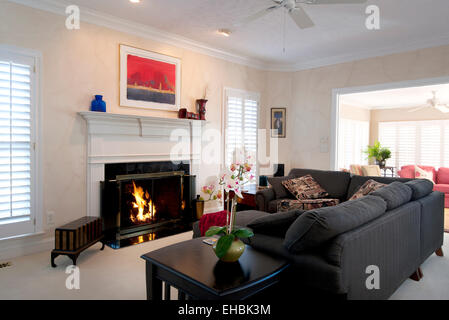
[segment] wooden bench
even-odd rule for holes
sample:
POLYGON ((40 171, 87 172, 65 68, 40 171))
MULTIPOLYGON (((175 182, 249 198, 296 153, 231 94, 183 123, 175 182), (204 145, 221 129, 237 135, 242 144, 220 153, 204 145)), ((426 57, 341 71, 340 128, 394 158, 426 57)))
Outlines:
POLYGON ((55 231, 55 248, 51 253, 51 263, 52 267, 57 267, 53 260, 60 255, 65 255, 71 258, 73 262, 73 265, 76 265, 76 261, 80 253, 99 241, 102 242, 102 248, 99 250, 103 250, 105 245, 103 238, 103 234, 102 219, 95 217, 84 217, 57 228, 55 231))

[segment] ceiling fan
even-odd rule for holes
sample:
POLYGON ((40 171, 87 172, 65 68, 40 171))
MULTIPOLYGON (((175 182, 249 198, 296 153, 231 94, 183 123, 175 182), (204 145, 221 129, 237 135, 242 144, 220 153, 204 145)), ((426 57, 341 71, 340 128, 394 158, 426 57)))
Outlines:
POLYGON ((425 105, 409 111, 410 112, 415 112, 422 109, 427 108, 434 108, 443 113, 449 113, 449 105, 441 103, 441 102, 437 97, 437 92, 432 90, 433 96, 431 99, 427 100, 427 105, 425 105))
POLYGON ((317 5, 340 4, 362 4, 367 2, 367 0, 271 0, 275 4, 267 8, 252 15, 245 19, 245 23, 248 23, 258 19, 278 9, 284 8, 289 15, 299 28, 302 29, 313 27, 315 24, 303 8, 302 5, 317 5))

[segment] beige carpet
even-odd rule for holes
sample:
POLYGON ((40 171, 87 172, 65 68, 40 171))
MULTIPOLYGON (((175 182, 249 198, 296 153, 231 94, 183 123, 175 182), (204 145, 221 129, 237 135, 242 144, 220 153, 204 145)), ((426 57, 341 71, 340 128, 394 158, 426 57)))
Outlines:
MULTIPOLYGON (((64 270, 72 263, 67 257, 61 256, 56 259, 57 268, 53 269, 50 265, 50 252, 44 252, 11 260, 12 266, 0 269, 0 299, 120 299, 145 299, 145 262, 139 257, 145 253, 178 242, 191 239, 193 233, 189 232, 178 235, 117 250, 106 247, 104 251, 99 251, 100 244, 91 247, 79 257, 78 264, 80 268, 80 290, 67 290, 65 284, 67 277, 64 270)), ((422 267, 424 278, 419 282, 406 280, 392 297, 392 299, 449 299, 449 234, 445 234, 445 249, 446 257, 441 258, 433 254, 422 267)), ((176 297, 174 288, 171 297, 176 297)))

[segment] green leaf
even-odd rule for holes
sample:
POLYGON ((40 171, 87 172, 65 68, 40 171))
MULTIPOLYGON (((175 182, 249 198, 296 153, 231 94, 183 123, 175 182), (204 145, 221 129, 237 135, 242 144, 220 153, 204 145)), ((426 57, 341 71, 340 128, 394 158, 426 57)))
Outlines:
POLYGON ((232 234, 239 238, 243 239, 244 238, 248 238, 254 236, 254 232, 253 234, 252 230, 245 228, 240 228, 242 229, 237 229, 232 231, 232 234))
POLYGON ((226 227, 225 226, 221 227, 216 226, 212 226, 206 231, 205 236, 210 237, 221 233, 225 234, 226 227))
POLYGON ((218 258, 221 258, 225 256, 228 250, 231 247, 233 240, 234 242, 235 236, 232 234, 228 235, 225 235, 221 237, 220 238, 217 242, 217 243, 215 251, 218 258))

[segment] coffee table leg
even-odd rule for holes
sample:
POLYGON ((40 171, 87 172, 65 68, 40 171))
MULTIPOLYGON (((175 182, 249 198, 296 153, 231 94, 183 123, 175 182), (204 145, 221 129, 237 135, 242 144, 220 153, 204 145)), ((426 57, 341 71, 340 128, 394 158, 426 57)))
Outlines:
POLYGON ((162 281, 158 279, 157 279, 155 271, 156 267, 152 263, 147 261, 146 264, 146 278, 147 296, 147 300, 155 300, 159 301, 162 300, 162 281))
POLYGON ((170 289, 171 291, 170 285, 166 282, 165 281, 164 293, 165 291, 164 296, 164 300, 168 300, 167 301, 171 300, 170 289))

